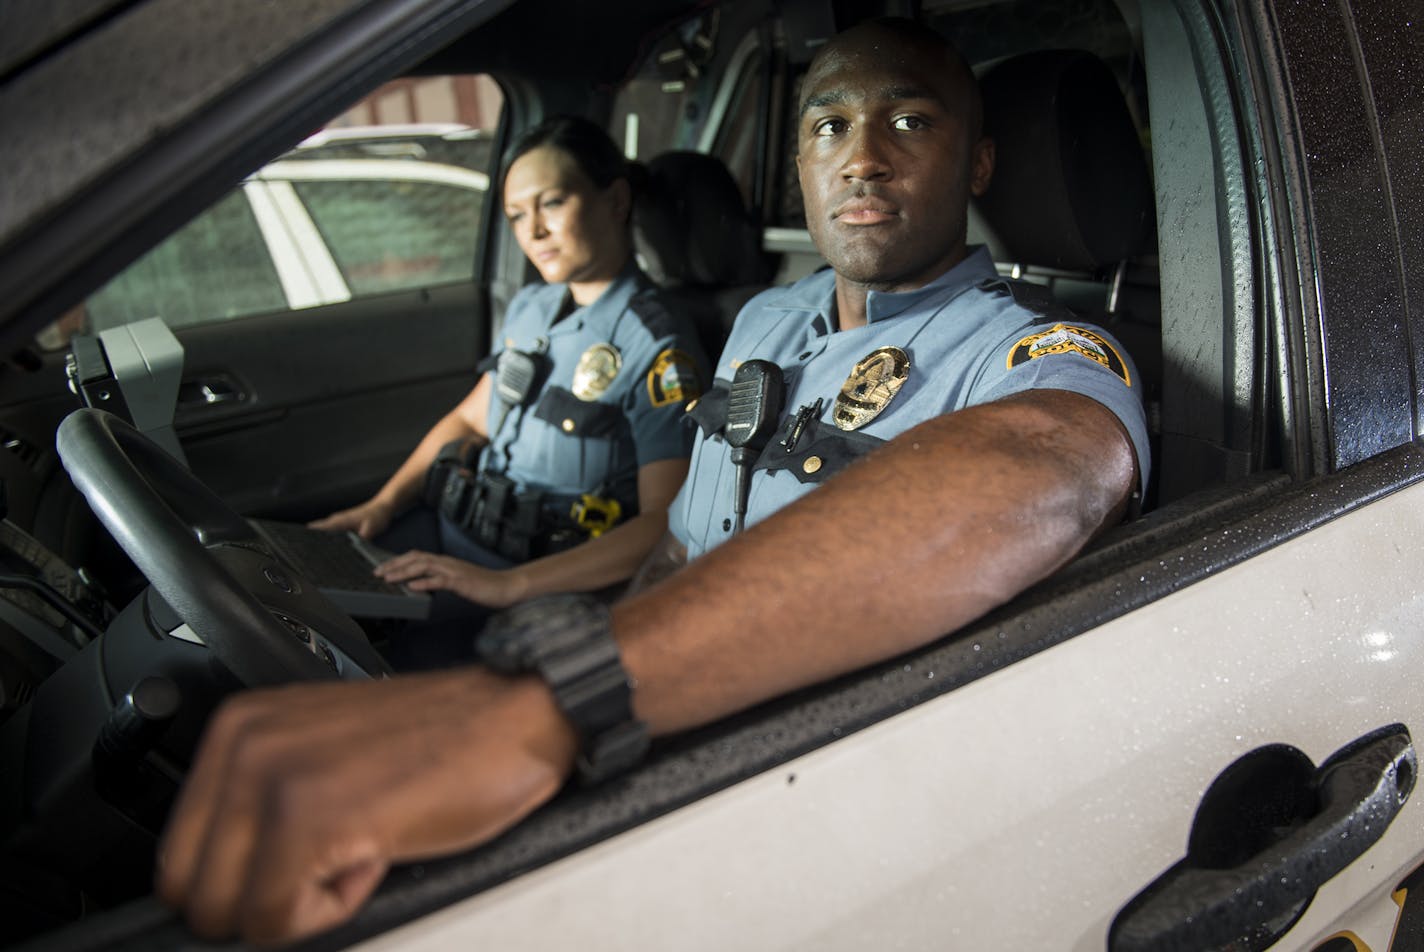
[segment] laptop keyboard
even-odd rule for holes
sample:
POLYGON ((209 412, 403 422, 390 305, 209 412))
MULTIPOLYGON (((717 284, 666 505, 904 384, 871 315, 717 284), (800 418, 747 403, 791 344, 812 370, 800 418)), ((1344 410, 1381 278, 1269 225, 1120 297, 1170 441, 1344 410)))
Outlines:
POLYGON ((261 520, 262 529, 277 543, 286 558, 302 573, 323 588, 398 595, 406 595, 405 590, 372 575, 373 564, 358 551, 354 543, 346 534, 316 530, 297 523, 270 522, 261 520))

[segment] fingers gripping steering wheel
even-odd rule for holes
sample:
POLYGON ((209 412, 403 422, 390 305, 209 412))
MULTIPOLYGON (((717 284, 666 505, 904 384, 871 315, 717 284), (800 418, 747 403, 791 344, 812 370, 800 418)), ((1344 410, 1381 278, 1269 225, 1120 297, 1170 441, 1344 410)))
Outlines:
POLYGON ((58 428, 57 447, 66 470, 106 528, 162 598, 224 665, 248 687, 335 677, 379 677, 390 670, 349 615, 336 608, 310 583, 279 561, 250 525, 165 451, 124 420, 103 411, 86 408, 72 412, 58 428))

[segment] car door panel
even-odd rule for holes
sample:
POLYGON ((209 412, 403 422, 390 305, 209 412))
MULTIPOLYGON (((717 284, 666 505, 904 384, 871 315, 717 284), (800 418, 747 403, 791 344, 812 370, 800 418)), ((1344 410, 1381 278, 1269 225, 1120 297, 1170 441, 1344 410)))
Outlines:
POLYGON ((192 401, 179 405, 176 427, 194 472, 241 511, 306 517, 357 501, 378 486, 410 452, 428 428, 466 394, 475 381, 473 367, 486 344, 485 306, 477 301, 471 284, 397 293, 325 307, 180 329, 177 334, 185 350, 184 389, 192 401), (239 397, 211 402, 193 398, 205 385, 239 397))
MULTIPOLYGON (((576 933, 587 951, 636 947, 718 950, 754 934, 761 949, 866 949, 894 934, 905 948, 1051 948, 1100 951, 1118 908, 1183 854, 1199 798, 1219 772, 1240 755, 1264 744, 1292 743, 1318 762, 1360 735, 1388 723, 1424 724, 1424 708, 1410 674, 1424 661, 1424 600, 1397 596, 1412 589, 1424 524, 1424 485, 1416 485, 1295 538, 1155 602, 773 770, 363 946, 369 948, 537 945, 576 933)), ((1422 861, 1424 798, 1412 797, 1380 841, 1325 887, 1279 947, 1309 949, 1343 927, 1380 880, 1399 882, 1422 861)))

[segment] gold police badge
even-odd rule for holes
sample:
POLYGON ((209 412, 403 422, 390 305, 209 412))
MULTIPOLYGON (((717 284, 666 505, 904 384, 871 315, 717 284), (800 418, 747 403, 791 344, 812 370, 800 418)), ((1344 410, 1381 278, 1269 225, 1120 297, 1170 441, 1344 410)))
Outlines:
POLYGON ((888 406, 907 379, 910 362, 907 354, 898 347, 888 346, 874 350, 855 365, 837 397, 832 417, 837 428, 848 431, 858 429, 871 421, 888 406))
POLYGON ((621 368, 621 353, 609 343, 597 343, 588 348, 580 357, 573 374, 571 389, 575 396, 584 401, 593 401, 606 392, 621 368))

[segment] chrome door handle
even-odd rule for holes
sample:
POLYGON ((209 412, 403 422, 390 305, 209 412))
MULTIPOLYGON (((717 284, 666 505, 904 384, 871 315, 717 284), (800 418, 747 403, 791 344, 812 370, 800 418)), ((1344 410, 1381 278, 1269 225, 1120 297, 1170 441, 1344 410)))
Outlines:
POLYGON ((1190 835, 1187 856, 1156 879, 1117 914, 1108 936, 1108 952, 1232 949, 1264 949, 1288 930, 1320 887, 1377 842, 1408 799, 1417 778, 1417 759, 1408 730, 1398 723, 1369 733, 1336 752, 1316 769, 1304 752, 1287 745, 1270 745, 1245 754, 1219 775, 1202 799, 1190 835))
POLYGON ((185 408, 205 407, 228 403, 240 402, 246 399, 246 394, 235 383, 225 378, 216 377, 203 379, 184 381, 180 388, 178 405, 185 408))

